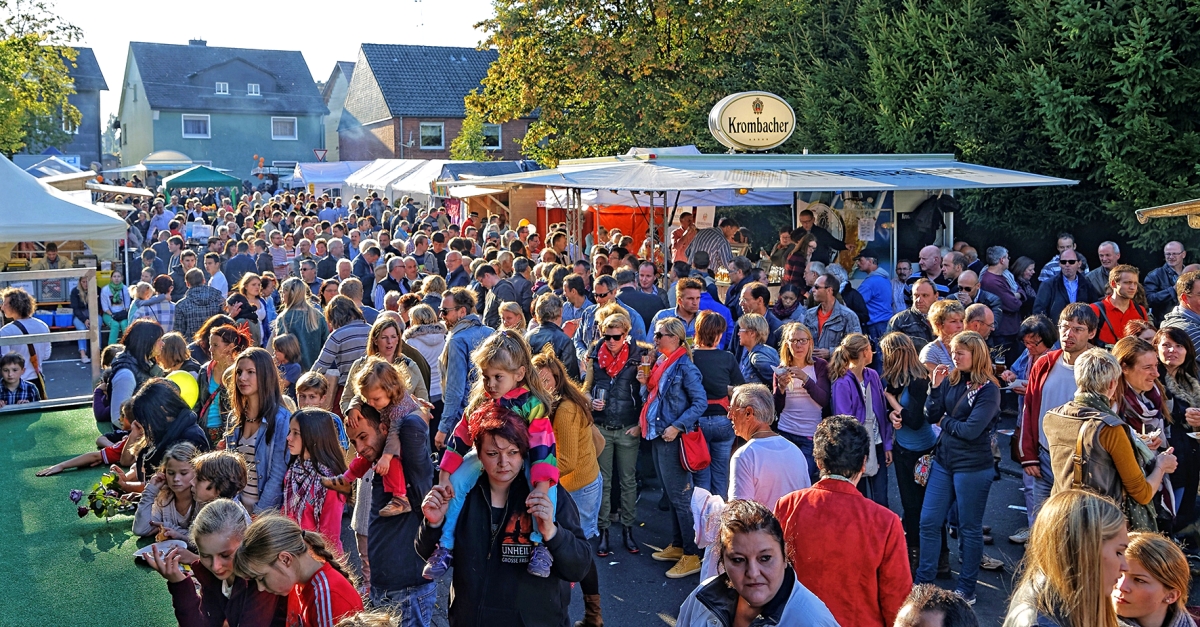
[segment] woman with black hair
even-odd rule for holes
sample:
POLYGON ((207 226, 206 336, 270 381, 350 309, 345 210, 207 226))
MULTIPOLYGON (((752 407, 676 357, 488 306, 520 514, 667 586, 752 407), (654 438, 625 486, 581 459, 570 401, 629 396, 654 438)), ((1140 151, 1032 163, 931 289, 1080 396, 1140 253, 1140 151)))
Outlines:
POLYGON ((249 477, 248 483, 241 493, 241 501, 253 516, 282 505, 284 476, 288 459, 286 438, 289 427, 290 412, 284 405, 278 372, 271 356, 265 349, 254 347, 241 352, 235 363, 234 384, 230 393, 231 414, 230 425, 224 440, 226 449, 240 453, 246 461, 249 477))
POLYGON ((1177 509, 1172 530, 1178 531, 1190 525, 1196 517, 1196 498, 1200 481, 1200 442, 1192 437, 1200 428, 1200 381, 1197 376, 1196 350, 1186 330, 1174 327, 1165 327, 1156 332, 1153 343, 1159 360, 1159 377, 1164 386, 1164 403, 1170 415, 1166 428, 1167 444, 1173 448, 1179 465, 1171 476, 1171 484, 1176 492, 1177 509))
POLYGON ((192 443, 199 451, 207 451, 211 449, 207 438, 197 423, 196 416, 182 399, 174 384, 164 379, 151 379, 132 397, 132 412, 142 426, 144 436, 132 470, 127 473, 115 465, 110 468, 119 475, 121 487, 127 490, 140 492, 144 481, 155 472, 169 449, 176 444, 184 441, 192 443))
POLYGON ((118 429, 120 424, 120 405, 135 395, 149 379, 165 374, 155 361, 155 356, 160 347, 160 342, 164 332, 161 326, 155 321, 146 319, 137 319, 130 325, 122 339, 125 350, 115 358, 108 372, 106 383, 109 390, 110 406, 110 419, 114 429, 118 429))
POLYGON ((212 358, 202 366, 198 375, 198 396, 195 408, 199 417, 200 424, 205 430, 210 441, 214 446, 223 439, 228 428, 230 410, 229 391, 225 385, 225 374, 232 367, 237 356, 250 347, 252 337, 247 325, 236 327, 226 324, 212 328, 207 344, 212 358))

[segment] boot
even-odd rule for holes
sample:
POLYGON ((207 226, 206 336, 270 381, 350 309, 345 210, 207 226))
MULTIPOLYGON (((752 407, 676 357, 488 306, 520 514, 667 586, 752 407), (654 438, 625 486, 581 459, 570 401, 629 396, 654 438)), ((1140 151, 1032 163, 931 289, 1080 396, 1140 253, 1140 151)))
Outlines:
POLYGON ((633 531, 631 526, 623 526, 622 535, 622 539, 625 549, 632 554, 639 554, 640 550, 636 541, 633 536, 633 531))
POLYGON ((601 613, 601 595, 584 595, 585 611, 583 619, 574 623, 574 627, 603 627, 604 623, 601 613))
POLYGON ((600 557, 607 557, 612 554, 609 545, 609 530, 606 528, 600 530, 599 543, 595 554, 600 557))

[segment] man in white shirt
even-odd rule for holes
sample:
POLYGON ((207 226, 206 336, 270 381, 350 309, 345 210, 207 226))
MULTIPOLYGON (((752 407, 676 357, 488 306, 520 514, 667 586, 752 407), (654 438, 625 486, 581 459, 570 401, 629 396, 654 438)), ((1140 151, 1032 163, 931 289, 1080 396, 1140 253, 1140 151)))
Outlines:
POLYGON ((221 269, 220 258, 216 253, 207 253, 205 256, 205 267, 210 276, 208 285, 220 292, 223 298, 228 296, 229 286, 228 282, 221 269))

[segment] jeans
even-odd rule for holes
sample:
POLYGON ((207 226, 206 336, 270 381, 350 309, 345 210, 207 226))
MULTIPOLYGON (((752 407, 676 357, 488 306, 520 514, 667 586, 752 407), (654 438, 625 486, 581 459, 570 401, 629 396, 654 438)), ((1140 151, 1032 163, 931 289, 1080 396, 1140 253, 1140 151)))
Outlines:
POLYGON ((598 474, 594 481, 580 489, 569 493, 576 505, 579 515, 581 527, 586 539, 594 537, 599 534, 597 527, 598 514, 603 494, 604 481, 602 476, 598 474))
MULTIPOLYGON (((454 491, 454 495, 444 518, 442 535, 440 541, 441 546, 449 551, 454 548, 454 532, 456 528, 456 524, 467 495, 475 486, 483 471, 482 465, 478 458, 475 450, 471 450, 464 458, 459 468, 452 473, 449 478, 454 491)), ((530 536, 531 543, 536 544, 542 543, 542 534, 535 526, 530 536)), ((557 490, 552 486, 548 494, 552 504, 557 509, 557 490)), ((529 460, 526 458, 526 479, 529 474, 529 460)))
POLYGON ((728 493, 730 462, 735 436, 731 420, 726 415, 702 416, 698 422, 709 449, 711 462, 708 467, 692 474, 694 485, 707 490, 711 493, 725 498, 728 493))
POLYGON ((104 324, 108 327, 109 331, 108 341, 108 345, 116 344, 120 339, 131 322, 128 317, 124 320, 120 321, 116 321, 111 315, 106 313, 102 316, 104 324))
POLYGON ((660 437, 651 441, 653 456, 658 475, 671 505, 671 517, 673 538, 672 544, 682 547, 685 555, 699 555, 700 551, 695 543, 694 524, 691 506, 693 487, 691 480, 691 474, 684 469, 680 460, 680 440, 677 438, 671 442, 666 442, 660 437))
POLYGON ((605 445, 598 457, 602 481, 602 496, 598 516, 598 529, 607 530, 611 523, 612 490, 619 485, 621 525, 630 527, 635 525, 637 493, 636 471, 641 441, 639 436, 627 434, 625 428, 611 429, 597 425, 605 440, 605 445), (614 482, 614 470, 617 478, 614 482))
POLYGON ((370 599, 373 608, 388 609, 400 618, 399 627, 427 627, 432 624, 433 609, 436 601, 437 587, 436 581, 396 590, 384 590, 374 586, 370 586, 370 599))
MULTIPOLYGON (((72 317, 73 326, 77 330, 87 330, 87 326, 85 322, 76 317, 72 317)), ((87 351, 89 342, 86 340, 77 340, 78 350, 82 352, 87 351)))
POLYGON ((1054 484, 1054 478, 1050 455, 1049 451, 1039 445, 1038 450, 1038 456, 1040 471, 1040 477, 1034 479, 1033 494, 1034 500, 1030 515, 1030 520, 1035 520, 1040 508, 1049 497, 1054 484))
POLYGON ((957 505, 961 566, 959 581, 956 590, 968 598, 975 596, 976 581, 983 551, 982 519, 991 485, 993 472, 992 468, 963 472, 951 473, 935 459, 932 465, 921 514, 920 529, 920 559, 915 579, 915 583, 932 583, 936 574, 942 531, 946 516, 955 500, 957 505))
POLYGON ((819 480, 820 474, 813 455, 814 447, 814 441, 812 437, 807 437, 782 431, 779 431, 780 435, 797 446, 803 454, 807 462, 810 479, 814 484, 819 480))
POLYGON ((1027 527, 1031 528, 1034 522, 1037 510, 1039 506, 1034 492, 1036 479, 1030 475, 1022 473, 1022 482, 1024 490, 1023 494, 1027 513, 1027 527))
POLYGON ((857 486, 862 494, 876 503, 888 508, 888 472, 889 468, 886 463, 884 448, 882 443, 875 445, 879 469, 874 476, 869 477, 864 474, 861 478, 857 486))
POLYGON ((896 469, 896 480, 902 507, 902 523, 909 550, 919 548, 920 519, 923 502, 925 497, 926 487, 917 483, 914 477, 914 471, 919 458, 933 450, 929 449, 921 451, 911 451, 895 443, 893 447, 894 465, 896 469))

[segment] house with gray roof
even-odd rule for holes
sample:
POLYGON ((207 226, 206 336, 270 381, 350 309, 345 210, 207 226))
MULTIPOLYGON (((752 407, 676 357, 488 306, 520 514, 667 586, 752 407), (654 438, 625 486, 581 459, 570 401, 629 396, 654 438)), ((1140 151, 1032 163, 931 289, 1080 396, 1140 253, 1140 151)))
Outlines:
MULTIPOLYGON (((498 54, 495 50, 480 50, 473 48, 362 43, 339 123, 340 159, 345 160, 367 160, 381 158, 448 159, 451 141, 459 134, 466 112, 464 99, 473 90, 482 90, 481 83, 498 54)), ((501 160, 522 159, 520 143, 534 118, 523 118, 499 124, 485 124, 485 145, 501 160)))
POLYGON ((121 165, 134 165, 150 153, 163 150, 177 151, 191 158, 193 162, 231 170, 231 174, 247 180, 257 164, 256 155, 269 167, 291 169, 297 161, 314 161, 313 149, 325 149, 324 117, 329 113, 300 51, 289 51, 212 47, 200 39, 182 45, 130 42, 119 114, 121 129, 121 165))
MULTIPOLYGON (((63 58, 76 93, 68 95, 68 102, 79 110, 82 119, 78 127, 56 120, 55 125, 62 123, 64 131, 71 134, 67 144, 56 146, 58 158, 84 170, 101 161, 101 137, 104 131, 101 118, 100 92, 108 89, 105 79, 92 49, 84 47, 75 48, 77 55, 74 63, 63 58)), ((45 158, 39 155, 26 160, 16 160, 26 165, 25 161, 38 161, 45 158)))

